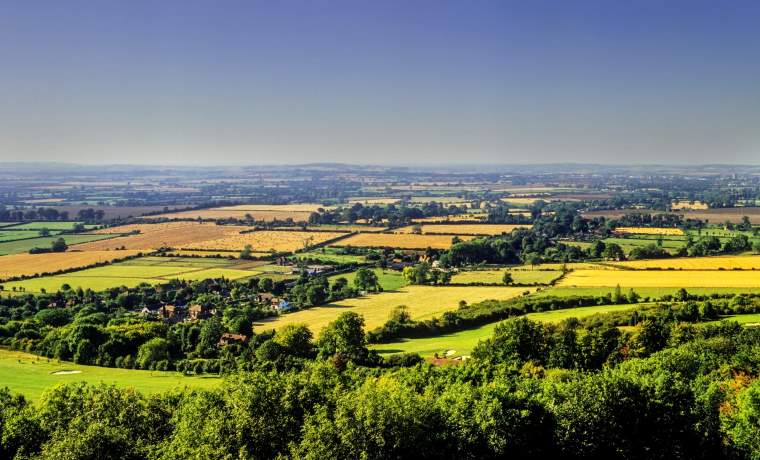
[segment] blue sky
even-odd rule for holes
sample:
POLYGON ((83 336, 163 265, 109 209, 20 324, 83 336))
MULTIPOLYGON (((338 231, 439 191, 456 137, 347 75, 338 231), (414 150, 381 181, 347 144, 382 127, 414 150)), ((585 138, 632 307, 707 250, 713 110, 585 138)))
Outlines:
POLYGON ((629 163, 760 163, 760 2, 728 1, 389 1, 15 1, 0 1, 0 161, 52 160, 91 163, 293 163, 335 161, 357 163, 507 163, 578 162, 629 163))

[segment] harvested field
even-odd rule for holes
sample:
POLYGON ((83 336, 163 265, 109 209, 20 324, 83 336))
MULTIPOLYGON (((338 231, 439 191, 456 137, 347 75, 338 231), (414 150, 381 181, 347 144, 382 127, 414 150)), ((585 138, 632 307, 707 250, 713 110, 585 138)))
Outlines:
POLYGON ((683 229, 677 228, 664 228, 642 227, 617 227, 614 232, 625 234, 639 234, 652 235, 675 236, 680 236, 684 235, 683 229))
POLYGON ((577 270, 567 274, 557 285, 561 287, 613 287, 617 285, 625 288, 634 287, 675 287, 682 288, 705 287, 736 287, 757 288, 760 292, 760 271, 720 271, 716 270, 688 271, 669 271, 665 273, 656 271, 638 270, 613 271, 607 270, 577 270))
MULTIPOLYGON (((143 216, 143 214, 160 212, 165 210, 166 206, 110 206, 88 205, 63 205, 53 207, 60 212, 68 212, 71 218, 76 218, 80 210, 85 210, 92 209, 96 211, 100 210, 104 212, 104 218, 109 219, 135 217, 143 216)), ((175 206, 169 206, 169 210, 186 207, 189 205, 177 205, 175 206)))
MULTIPOLYGON (((637 269, 690 270, 760 270, 760 255, 753 255, 751 256, 730 256, 700 257, 682 258, 612 262, 616 266, 637 269)), ((663 276, 670 276, 670 273, 660 275, 663 276)))
POLYGON ((18 276, 29 276, 41 273, 72 269, 108 261, 113 261, 134 255, 139 251, 90 251, 86 252, 71 251, 60 253, 30 254, 18 254, 2 256, 0 260, 0 280, 18 276))
POLYGON ((380 326, 386 322, 392 310, 401 305, 407 306, 411 317, 416 320, 431 318, 457 308, 460 300, 464 300, 470 304, 490 299, 504 300, 521 295, 527 288, 500 287, 418 286, 405 286, 394 292, 387 292, 354 299, 348 299, 335 303, 282 315, 274 319, 254 323, 255 330, 279 329, 287 324, 305 323, 315 334, 345 311, 353 311, 364 316, 366 331, 380 326))
POLYGON ((388 227, 383 227, 364 225, 343 225, 337 224, 333 225, 327 224, 325 225, 319 225, 300 227, 301 226, 283 227, 272 227, 276 230, 281 230, 298 231, 304 229, 310 231, 324 231, 347 232, 376 233, 386 231, 388 227))
MULTIPOLYGON (((446 249, 451 246, 452 236, 448 235, 427 235, 405 234, 365 233, 367 234, 356 234, 331 244, 332 246, 377 247, 386 247, 404 249, 425 249, 429 247, 435 249, 446 249)), ((464 235, 459 238, 465 240, 474 238, 468 235, 464 235)))
POLYGON ((100 230, 95 232, 127 232, 139 229, 141 233, 81 245, 76 249, 85 250, 106 250, 124 247, 128 249, 150 250, 165 247, 179 248, 180 247, 239 234, 239 232, 251 228, 242 226, 223 226, 210 223, 186 222, 168 222, 156 224, 141 224, 129 225, 100 230))
POLYGON ((330 208, 320 204, 290 204, 288 205, 247 205, 227 206, 162 214, 151 217, 156 218, 183 219, 227 219, 231 218, 244 219, 249 214, 254 220, 261 221, 286 220, 291 219, 296 222, 306 222, 313 211, 314 212, 321 208, 330 208))
MULTIPOLYGON (((426 224, 421 226, 422 234, 428 234, 433 235, 437 234, 456 235, 499 235, 503 233, 509 233, 515 229, 520 228, 531 228, 531 225, 494 224, 426 224)), ((411 233, 415 226, 407 226, 394 230, 397 233, 411 233)))
POLYGON ((221 238, 194 243, 188 243, 179 249, 235 250, 239 251, 244 249, 246 245, 250 245, 254 251, 263 252, 291 252, 305 248, 347 235, 346 233, 330 232, 275 231, 257 231, 249 233, 231 235, 221 238))
POLYGON ((699 201, 695 201, 691 202, 687 201, 676 201, 678 200, 672 202, 671 209, 676 210, 705 210, 709 207, 706 203, 699 201))

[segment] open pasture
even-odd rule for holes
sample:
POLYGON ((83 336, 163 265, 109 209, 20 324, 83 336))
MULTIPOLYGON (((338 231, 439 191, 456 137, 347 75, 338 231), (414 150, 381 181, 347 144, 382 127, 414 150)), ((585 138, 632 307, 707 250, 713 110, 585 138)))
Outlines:
MULTIPOLYGON (((65 230, 73 230, 77 224, 82 222, 60 221, 35 221, 13 226, 13 230, 39 230, 43 229, 64 231, 65 230)), ((93 225, 85 225, 85 228, 93 228, 93 225)))
POLYGON ((557 285, 561 287, 606 287, 619 285, 626 288, 649 287, 670 287, 687 288, 714 287, 718 288, 729 287, 757 288, 760 292, 760 271, 736 271, 700 270, 680 271, 676 270, 664 272, 644 270, 576 270, 566 275, 557 285))
MULTIPOLYGON (((425 249, 429 247, 435 249, 447 249, 452 245, 452 235, 427 235, 405 234, 368 234, 356 234, 331 244, 333 246, 344 247, 342 246, 365 247, 385 247, 403 249, 425 249)), ((463 235, 458 238, 465 240, 474 238, 468 235, 463 235)))
POLYGON ((275 231, 268 231, 264 230, 226 236, 222 238, 187 244, 180 249, 223 250, 243 250, 246 245, 250 245, 254 251, 263 252, 292 252, 310 247, 327 241, 346 236, 346 233, 332 232, 275 231))
MULTIPOLYGON (((377 276, 378 280, 384 291, 395 291, 406 285, 406 283, 400 271, 389 270, 385 270, 378 268, 373 269, 373 270, 377 276)), ((328 280, 332 283, 338 278, 346 278, 350 286, 354 286, 354 281, 356 277, 356 273, 354 270, 353 272, 337 274, 329 277, 328 280)))
MULTIPOLYGON (((448 352, 449 356, 468 356, 479 342, 491 337, 495 328, 500 322, 492 322, 476 328, 438 335, 434 337, 416 338, 408 338, 388 343, 378 344, 370 346, 381 354, 410 353, 418 353, 424 357, 430 357, 437 353, 440 356, 445 356, 448 352)), ((527 314, 525 316, 531 320, 550 323, 556 323, 572 317, 582 318, 594 315, 640 308, 644 304, 635 304, 633 305, 609 305, 585 307, 527 314)))
POLYGON ((60 361, 14 350, 0 349, 0 382, 13 392, 23 394, 28 400, 37 401, 45 390, 62 383, 85 382, 92 384, 105 383, 127 388, 132 388, 147 394, 163 392, 183 387, 210 389, 220 384, 224 380, 214 375, 192 376, 185 376, 177 372, 170 372, 124 369, 82 365, 60 361))
POLYGON ((106 250, 124 247, 127 249, 150 250, 166 247, 177 248, 205 241, 217 239, 227 236, 236 235, 243 230, 249 229, 250 227, 217 225, 213 223, 185 222, 164 222, 166 223, 128 225, 95 231, 100 233, 131 232, 139 229, 140 233, 123 236, 107 240, 82 245, 79 249, 86 250, 106 250))
POLYGON ((508 299, 521 295, 527 288, 501 287, 422 286, 404 286, 394 292, 386 292, 353 299, 348 299, 338 302, 282 315, 270 320, 265 320, 254 323, 254 329, 258 331, 273 329, 277 330, 288 324, 301 323, 306 324, 315 334, 343 312, 352 311, 364 316, 366 331, 383 325, 397 306, 406 305, 413 320, 426 319, 443 314, 444 312, 457 309, 460 300, 472 303, 490 299, 508 299))
MULTIPOLYGON (((14 241, 19 240, 40 237, 40 231, 36 230, 10 230, 0 230, 0 242, 14 241)), ((50 235, 55 235, 61 232, 59 231, 50 231, 50 235)))

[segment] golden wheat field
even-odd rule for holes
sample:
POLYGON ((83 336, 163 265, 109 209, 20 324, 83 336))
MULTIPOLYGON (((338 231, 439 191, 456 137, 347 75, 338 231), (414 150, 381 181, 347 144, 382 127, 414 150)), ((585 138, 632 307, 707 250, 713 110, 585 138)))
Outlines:
MULTIPOLYGON (((331 246, 377 247, 387 247, 403 249, 425 249, 429 247, 435 249, 445 249, 450 248, 453 236, 449 235, 427 235, 405 234, 365 233, 363 234, 356 234, 331 244, 331 246)), ((469 235, 463 235, 458 238, 464 240, 468 240, 474 238, 469 235)))
MULTIPOLYGON (((751 256, 732 256, 698 257, 682 258, 615 262, 614 265, 628 268, 639 269, 707 270, 760 270, 760 255, 753 255, 751 256)), ((669 274, 663 274, 660 276, 669 276, 669 274)))
POLYGON ((0 280, 18 276, 28 276, 46 272, 53 272, 83 267, 103 262, 119 260, 136 254, 140 251, 89 251, 85 252, 73 251, 58 253, 30 254, 14 254, 0 257, 0 280))
POLYGON ((504 300, 518 296, 531 289, 524 288, 492 286, 405 286, 396 291, 370 295, 359 298, 348 299, 338 302, 282 315, 272 320, 258 322, 254 324, 256 330, 279 329, 287 324, 302 323, 307 325, 314 333, 318 333, 322 328, 346 311, 352 311, 362 315, 365 320, 365 330, 371 330, 384 324, 393 310, 398 306, 405 305, 414 320, 428 319, 458 308, 459 301, 463 300, 470 304, 490 299, 504 300))
MULTIPOLYGON (((305 226, 302 228, 311 231, 325 231, 348 232, 359 232, 363 233, 366 232, 373 233, 386 231, 388 227, 384 227, 365 225, 352 225, 348 224, 344 225, 336 224, 333 225, 329 224, 321 225, 305 226)), ((288 227, 282 226, 284 227, 272 227, 276 230, 288 230, 293 231, 303 229, 299 226, 292 226, 288 227)))
POLYGON ((123 247, 127 249, 146 250, 157 249, 163 247, 170 247, 175 248, 191 244, 238 234, 242 231, 251 228, 243 226, 224 226, 211 223, 188 222, 169 222, 153 224, 146 224, 128 225, 120 227, 114 227, 103 230, 114 231, 121 229, 125 232, 133 230, 141 230, 139 234, 131 235, 77 245, 77 249, 84 251, 109 250, 123 247))
POLYGON ((614 232, 625 234, 637 234, 652 235, 675 236, 680 236, 684 235, 683 229, 677 228, 663 228, 641 227, 617 227, 614 232))
POLYGON ((705 210, 709 208, 708 204, 700 201, 688 202, 690 201, 678 201, 676 200, 672 202, 671 207, 674 210, 705 210))
POLYGON ((478 221, 487 219, 487 214, 458 214, 460 215, 439 216, 423 218, 412 219, 412 222, 417 223, 430 223, 449 222, 472 221, 478 221))
POLYGON ((760 292, 760 271, 729 271, 709 270, 669 271, 665 272, 641 270, 575 270, 564 277, 557 285, 561 287, 613 287, 617 285, 624 287, 676 287, 680 288, 709 287, 736 287, 749 288, 756 287, 760 292))
POLYGON ((332 232, 273 231, 257 231, 248 233, 231 235, 222 238, 186 244, 179 249, 226 250, 234 250, 239 251, 244 249, 246 245, 250 245, 253 251, 262 252, 291 252, 330 240, 347 235, 346 233, 332 232))
MULTIPOLYGON (((499 235, 503 233, 508 233, 517 228, 530 228, 530 225, 494 224, 451 224, 453 225, 440 224, 430 225, 426 224, 421 226, 421 230, 422 234, 469 235, 499 235)), ((398 233, 412 233, 414 226, 405 226, 394 231, 398 233)))

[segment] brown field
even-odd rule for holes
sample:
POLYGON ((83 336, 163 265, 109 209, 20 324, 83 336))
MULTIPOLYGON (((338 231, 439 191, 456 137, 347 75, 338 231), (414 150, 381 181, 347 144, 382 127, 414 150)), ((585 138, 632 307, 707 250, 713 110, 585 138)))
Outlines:
POLYGON ((127 249, 148 250, 164 247, 178 247, 200 242, 217 239, 231 235, 237 235, 241 231, 250 228, 242 226, 224 226, 211 223, 185 222, 167 222, 155 224, 137 224, 98 230, 96 232, 109 232, 122 231, 127 232, 137 229, 141 230, 140 234, 119 237, 77 245, 77 249, 85 251, 91 251, 115 249, 123 246, 127 249))
MULTIPOLYGON (((734 223, 740 223, 743 216, 748 216, 753 224, 760 224, 760 208, 756 207, 735 207, 733 208, 714 208, 703 210, 674 211, 673 214, 678 214, 683 216, 688 219, 697 219, 717 224, 727 221, 734 223)), ((625 210, 611 210, 586 212, 582 213, 583 218, 603 217, 616 219, 631 214, 642 213, 655 215, 656 214, 662 214, 665 212, 643 209, 629 209, 625 210)))
POLYGON ((0 257, 0 280, 18 276, 28 276, 46 272, 52 272, 88 266, 97 263, 122 259, 136 254, 140 251, 90 251, 84 252, 74 251, 59 253, 31 254, 14 254, 0 257))
MULTIPOLYGON (((429 247, 435 249, 446 249, 451 246, 452 236, 448 235, 426 235, 404 234, 366 233, 353 235, 332 244, 332 246, 376 247, 387 247, 403 249, 425 249, 429 247)), ((459 238, 465 240, 474 238, 468 235, 464 235, 459 238)))
POLYGON ((273 231, 257 231, 249 233, 229 235, 221 238, 186 244, 180 249, 238 250, 243 250, 246 245, 250 245, 254 251, 263 252, 292 252, 298 250, 336 238, 347 235, 346 233, 330 232, 273 231))
MULTIPOLYGON (((160 212, 164 210, 165 206, 97 206, 75 205, 62 205, 53 207, 60 212, 65 211, 69 213, 70 218, 75 219, 79 211, 85 209, 102 210, 106 219, 124 218, 141 216, 147 213, 156 212, 160 212)), ((170 210, 173 209, 187 207, 187 205, 179 205, 175 206, 169 206, 170 210)))
POLYGON ((222 219, 245 219, 248 214, 256 221, 269 222, 276 220, 284 221, 290 219, 295 222, 306 222, 311 214, 311 211, 299 211, 276 209, 259 210, 236 207, 221 207, 219 208, 214 208, 163 214, 155 216, 150 216, 150 218, 187 219, 205 219, 209 220, 222 219))
MULTIPOLYGON (((494 224, 454 224, 450 225, 442 224, 427 224, 421 226, 422 234, 470 235, 499 235, 503 233, 508 233, 517 228, 530 228, 530 225, 494 224)), ((415 226, 407 226, 395 230, 393 232, 407 234, 412 232, 415 226)))

